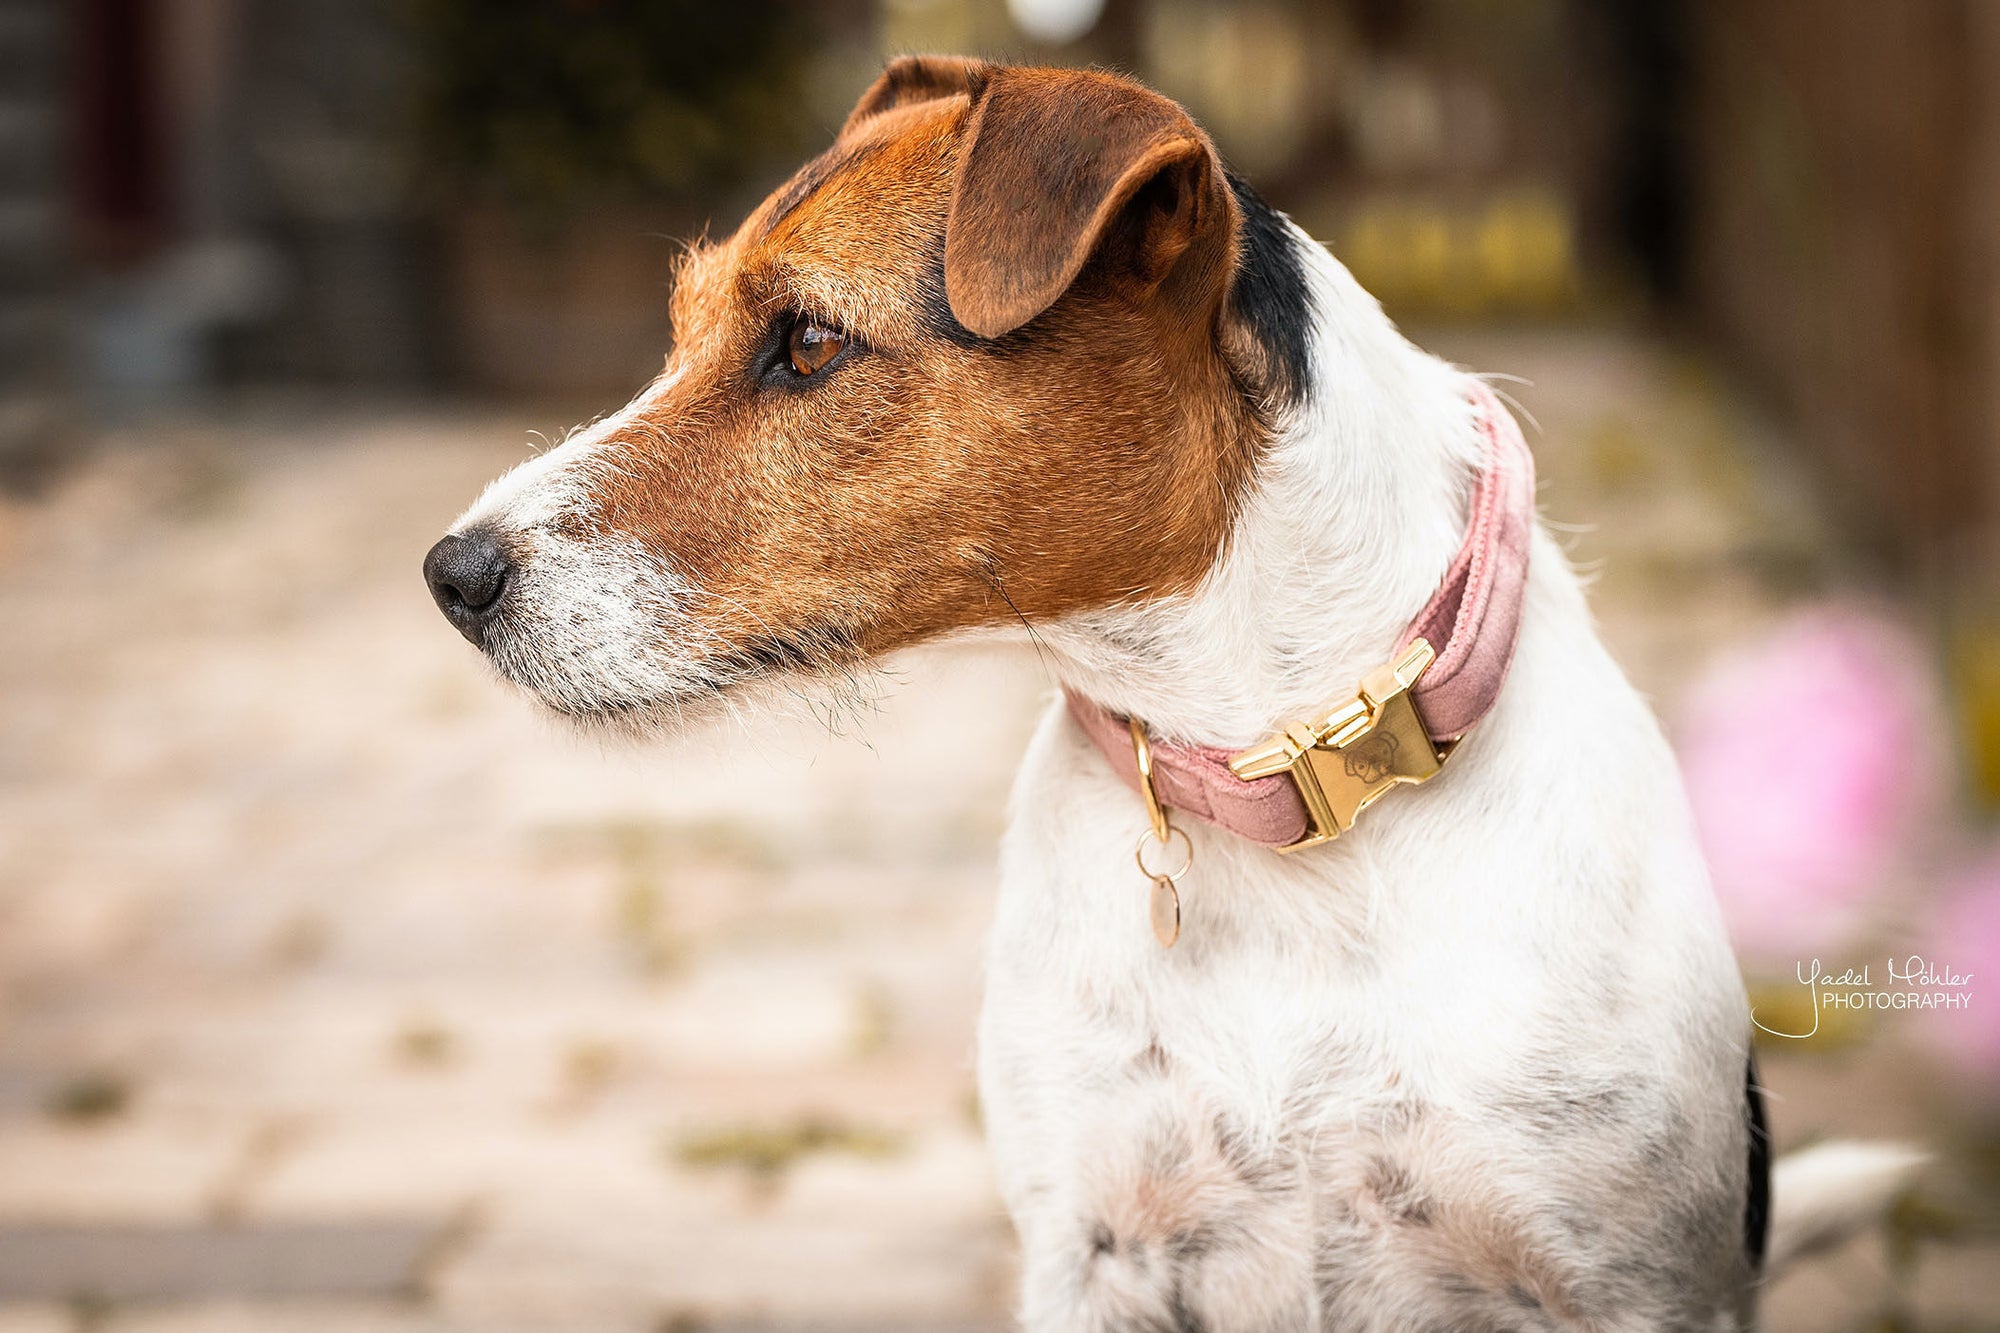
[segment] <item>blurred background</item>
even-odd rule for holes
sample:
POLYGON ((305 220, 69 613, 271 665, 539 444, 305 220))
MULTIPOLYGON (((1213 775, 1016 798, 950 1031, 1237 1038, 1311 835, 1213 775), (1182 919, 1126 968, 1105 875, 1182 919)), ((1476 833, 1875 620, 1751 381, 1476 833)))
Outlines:
POLYGON ((1811 1333, 2000 1329, 2000 225, 2000 5, 1990 0, 1255 0, 733 0, 0 0, 0 1333, 605 1333, 1004 1328, 1013 1249, 981 1149, 969 1049, 1006 781, 1050 682, 1025 649, 924 651, 892 664, 878 714, 836 736, 801 720, 639 753, 600 751, 543 725, 434 613, 417 573, 422 552, 483 482, 571 424, 618 405, 661 363, 678 240, 734 221, 832 133, 888 54, 935 49, 1129 70, 1187 103, 1238 167, 1341 257, 1420 341, 1503 382, 1533 424, 1545 510, 1591 575, 1606 635, 1674 732, 1757 1009, 1780 1146, 1845 1134, 1920 1140, 1938 1160, 1887 1228, 1772 1286, 1768 1326, 1811 1333), (1864 1008, 1812 1004, 1811 966, 1869 970, 1864 1008))

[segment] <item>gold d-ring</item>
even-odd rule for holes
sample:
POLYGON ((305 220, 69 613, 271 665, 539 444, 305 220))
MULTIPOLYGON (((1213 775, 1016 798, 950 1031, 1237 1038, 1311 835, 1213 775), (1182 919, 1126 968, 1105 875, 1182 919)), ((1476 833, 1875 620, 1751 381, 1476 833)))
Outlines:
POLYGON ((1143 724, 1136 718, 1130 718, 1128 723, 1133 743, 1140 789, 1155 838, 1162 843, 1167 842, 1172 831, 1165 810, 1161 804, 1154 786, 1152 754, 1143 724))
POLYGON ((1155 871, 1146 864, 1145 853, 1149 845, 1149 840, 1143 833, 1135 849, 1135 860, 1142 873, 1147 879, 1172 883, 1183 877, 1192 866, 1193 852, 1191 841, 1185 831, 1169 826, 1167 836, 1158 840, 1161 846, 1171 846, 1174 840, 1179 840, 1183 850, 1182 865, 1170 872, 1155 871))

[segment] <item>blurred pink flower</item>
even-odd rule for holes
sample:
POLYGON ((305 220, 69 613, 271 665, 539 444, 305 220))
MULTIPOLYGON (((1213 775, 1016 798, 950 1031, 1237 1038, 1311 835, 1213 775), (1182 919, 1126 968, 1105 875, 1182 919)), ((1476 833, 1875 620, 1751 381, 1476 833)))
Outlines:
POLYGON ((1729 654, 1706 672, 1689 699, 1679 745, 1685 779, 1719 898, 1739 948, 1787 965, 1807 951, 1839 940, 1886 878, 1925 804, 1940 790, 1943 754, 1931 681, 1909 636, 1887 621, 1851 608, 1825 607, 1797 616, 1767 637, 1729 654))
POLYGON ((1955 1066, 1993 1082, 2000 1082, 2000 854, 1994 854, 1956 886, 1940 908, 1925 957, 1932 966, 1967 976, 1965 1007, 1941 1008, 1926 1012, 1926 1034, 1955 1066))

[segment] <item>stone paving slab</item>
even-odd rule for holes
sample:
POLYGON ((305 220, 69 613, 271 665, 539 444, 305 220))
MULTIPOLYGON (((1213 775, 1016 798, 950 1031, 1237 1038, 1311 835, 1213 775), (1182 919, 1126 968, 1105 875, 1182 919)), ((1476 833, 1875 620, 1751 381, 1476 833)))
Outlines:
POLYGON ((0 1333, 74 1333, 76 1319, 74 1311, 66 1306, 41 1303, 7 1303, 0 1303, 0 1333))
POLYGON ((263 1223, 235 1226, 172 1227, 98 1223, 92 1225, 0 1224, 0 1301, 61 1301, 103 1303, 226 1297, 277 1299, 302 1295, 353 1298, 407 1296, 417 1292, 426 1259, 446 1235, 443 1222, 373 1222, 369 1223, 263 1223))
MULTIPOLYGON (((115 1313, 96 1327, 108 1333, 1003 1333, 1010 1325, 997 1320, 919 1320, 911 1322, 716 1320, 671 1313, 645 1319, 601 1321, 574 1318, 540 1323, 504 1318, 496 1322, 457 1320, 417 1308, 310 1302, 219 1304, 115 1313)), ((5 1306, 0 1306, 0 1333, 70 1333, 69 1315, 58 1311, 30 1312, 22 1317, 51 1321, 10 1326, 5 1306)))
POLYGON ((0 1224, 17 1219, 80 1222, 93 1219, 189 1224, 202 1220, 212 1210, 215 1187, 241 1152, 242 1139, 230 1124, 145 1117, 127 1123, 75 1126, 48 1120, 38 1108, 35 1114, 0 1118, 0 1224))
MULTIPOLYGON (((173 1307, 142 1307, 111 1312, 99 1325, 107 1333, 461 1333, 459 1329, 435 1312, 406 1302, 356 1303, 320 1300, 258 1301, 254 1302, 208 1301, 173 1307)), ((574 1333, 658 1333, 637 1323, 602 1326, 577 1325, 574 1333)), ((486 1333, 543 1333, 516 1327, 495 1327, 486 1333)))
POLYGON ((1004 1309, 1011 1284, 1010 1231, 995 1204, 982 1145, 967 1131, 941 1141, 910 1144, 881 1159, 829 1153, 798 1164, 777 1191, 753 1176, 724 1173, 689 1179, 674 1195, 538 1188, 497 1203, 435 1286, 441 1305, 470 1318, 596 1316, 647 1307, 717 1318, 748 1313, 793 1320, 834 1319, 899 1326, 947 1313, 964 1318, 1004 1309))

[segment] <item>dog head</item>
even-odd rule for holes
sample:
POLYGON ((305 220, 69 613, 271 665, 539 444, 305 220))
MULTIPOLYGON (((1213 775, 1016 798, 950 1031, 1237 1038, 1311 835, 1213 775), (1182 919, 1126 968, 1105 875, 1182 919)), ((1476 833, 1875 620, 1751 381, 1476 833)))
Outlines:
POLYGON ((424 570, 443 611, 508 677, 575 719, 642 727, 675 720, 760 677, 841 673, 894 648, 976 626, 1037 620, 1190 589, 1214 562, 1270 416, 1298 379, 1241 299, 1241 255, 1256 223, 1206 137, 1174 102, 1116 76, 917 56, 895 61, 861 99, 831 148, 764 201, 729 239, 692 248, 672 292, 675 341, 662 374, 628 406, 495 482, 430 553, 424 570))

